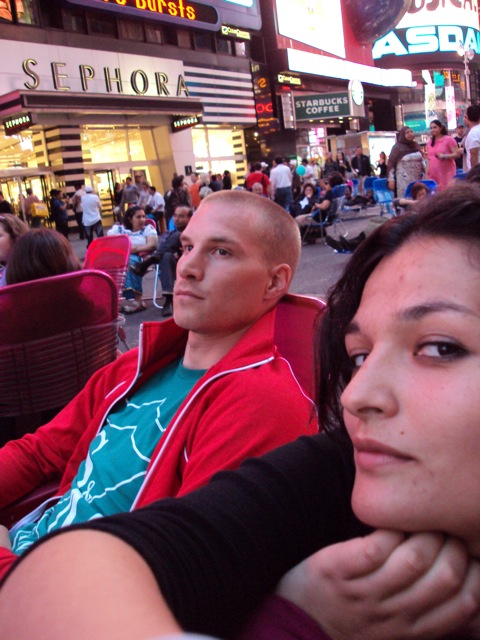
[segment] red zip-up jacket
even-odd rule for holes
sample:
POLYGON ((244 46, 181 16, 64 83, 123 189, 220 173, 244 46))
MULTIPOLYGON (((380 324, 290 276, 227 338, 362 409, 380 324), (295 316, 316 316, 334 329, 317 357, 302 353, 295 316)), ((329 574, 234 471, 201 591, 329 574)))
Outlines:
MULTIPOLYGON (((302 435, 317 433, 318 425, 313 403, 302 390, 286 360, 281 357, 273 342, 275 309, 259 319, 241 338, 238 343, 197 382, 175 414, 152 456, 145 479, 132 505, 132 510, 162 498, 182 495, 202 486, 219 470, 236 468, 247 457, 258 456, 302 435)), ((171 320, 162 323, 150 322, 142 325, 140 347, 130 351, 94 374, 85 387, 54 419, 33 433, 6 444, 0 451, 0 508, 8 505, 52 478, 61 478, 58 495, 62 495, 68 490, 81 462, 85 459, 90 443, 100 430, 108 413, 118 400, 130 394, 157 371, 183 355, 188 334, 171 320)), ((0 547, 0 578, 17 556, 0 547)))

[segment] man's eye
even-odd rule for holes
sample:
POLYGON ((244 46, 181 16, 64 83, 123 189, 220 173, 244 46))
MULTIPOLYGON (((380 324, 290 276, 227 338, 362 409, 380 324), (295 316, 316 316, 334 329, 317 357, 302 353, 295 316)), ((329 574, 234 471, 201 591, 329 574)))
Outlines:
POLYGON ((218 248, 214 250, 214 253, 216 253, 221 256, 226 256, 230 255, 228 251, 222 248, 218 248))
POLYGON ((183 253, 187 253, 191 251, 193 247, 192 245, 182 245, 183 253))

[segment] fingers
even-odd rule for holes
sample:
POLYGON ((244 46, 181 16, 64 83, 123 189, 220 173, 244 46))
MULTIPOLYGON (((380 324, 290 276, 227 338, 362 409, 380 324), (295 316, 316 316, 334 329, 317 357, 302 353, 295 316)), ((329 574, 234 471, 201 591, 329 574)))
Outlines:
POLYGON ((5 526, 1 525, 0 526, 0 547, 3 547, 8 549, 11 550, 11 544, 8 530, 5 526))

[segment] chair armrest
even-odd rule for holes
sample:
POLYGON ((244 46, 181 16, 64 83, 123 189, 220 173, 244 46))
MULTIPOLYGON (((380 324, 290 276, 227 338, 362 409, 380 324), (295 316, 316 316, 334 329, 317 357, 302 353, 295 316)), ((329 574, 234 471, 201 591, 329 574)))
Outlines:
POLYGON ((51 481, 37 488, 16 502, 1 510, 0 511, 0 523, 9 528, 40 504, 57 493, 59 486, 59 481, 51 481))

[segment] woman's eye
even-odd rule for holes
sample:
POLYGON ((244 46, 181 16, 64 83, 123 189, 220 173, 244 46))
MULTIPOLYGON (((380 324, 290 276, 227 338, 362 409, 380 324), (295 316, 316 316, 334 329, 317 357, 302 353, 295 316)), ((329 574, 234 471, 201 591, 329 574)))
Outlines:
POLYGON ((431 342, 420 345, 417 349, 415 355, 431 358, 444 359, 454 358, 462 356, 467 353, 465 349, 456 343, 436 341, 438 342, 431 342))
POLYGON ((352 363, 355 368, 359 368, 365 361, 368 355, 367 353, 358 353, 360 354, 355 354, 350 356, 350 359, 352 363))

